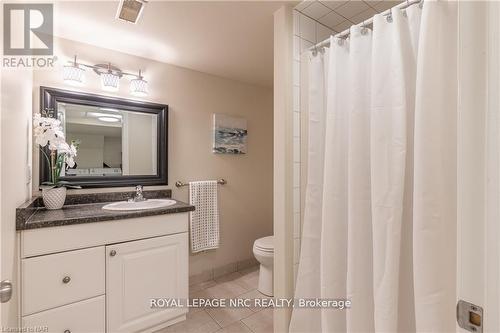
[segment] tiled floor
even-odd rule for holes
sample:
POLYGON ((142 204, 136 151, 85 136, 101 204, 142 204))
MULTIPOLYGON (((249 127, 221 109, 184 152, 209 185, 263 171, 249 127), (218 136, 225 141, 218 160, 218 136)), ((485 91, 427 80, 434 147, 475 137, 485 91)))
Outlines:
MULTIPOLYGON (((187 320, 161 330, 155 333, 167 333, 171 332, 186 333, 210 333, 214 332, 221 333, 237 333, 241 332, 246 333, 273 333, 273 308, 213 308, 191 308, 187 316, 187 320)), ((261 298, 270 298, 257 291, 258 277, 258 265, 239 272, 234 272, 216 279, 190 286, 190 298, 246 298, 250 299, 261 298)))

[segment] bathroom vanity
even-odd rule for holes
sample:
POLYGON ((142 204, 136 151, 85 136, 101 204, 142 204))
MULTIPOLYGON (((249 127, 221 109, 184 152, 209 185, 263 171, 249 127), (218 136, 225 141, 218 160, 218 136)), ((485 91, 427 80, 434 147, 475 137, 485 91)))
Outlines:
MULTIPOLYGON (((108 211, 101 208, 110 202, 123 201, 133 193, 115 193, 68 195, 64 209, 51 211, 43 209, 40 198, 28 202, 17 210, 16 227, 20 234, 20 315, 20 323, 23 327, 46 326, 49 332, 151 332, 185 319, 187 308, 150 308, 152 298, 188 299, 188 212, 194 210, 193 206, 177 201, 173 205, 154 209, 127 211, 108 211)), ((145 198, 170 198, 170 190, 144 192, 145 198)))

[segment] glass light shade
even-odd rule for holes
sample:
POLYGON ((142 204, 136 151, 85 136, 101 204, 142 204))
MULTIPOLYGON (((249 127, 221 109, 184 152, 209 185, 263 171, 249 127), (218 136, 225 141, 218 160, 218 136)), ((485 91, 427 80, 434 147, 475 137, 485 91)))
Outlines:
POLYGON ((148 94, 148 85, 147 81, 146 81, 141 78, 139 78, 131 80, 130 85, 130 90, 132 95, 139 96, 147 96, 148 94))
POLYGON ((120 77, 119 76, 112 73, 102 73, 101 76, 101 82, 102 88, 103 90, 112 91, 118 91, 119 87, 119 81, 120 77))
POLYGON ((80 85, 84 83, 84 76, 85 70, 77 65, 73 64, 71 65, 64 66, 63 71, 63 80, 66 82, 75 84, 80 85))

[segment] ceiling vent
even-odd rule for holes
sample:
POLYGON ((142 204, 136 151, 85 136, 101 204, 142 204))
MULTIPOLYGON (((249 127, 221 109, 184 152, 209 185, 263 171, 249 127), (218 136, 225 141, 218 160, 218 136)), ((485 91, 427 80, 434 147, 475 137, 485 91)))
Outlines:
POLYGON ((120 0, 117 13, 116 18, 129 22, 133 23, 137 23, 142 13, 147 1, 143 0, 120 0))

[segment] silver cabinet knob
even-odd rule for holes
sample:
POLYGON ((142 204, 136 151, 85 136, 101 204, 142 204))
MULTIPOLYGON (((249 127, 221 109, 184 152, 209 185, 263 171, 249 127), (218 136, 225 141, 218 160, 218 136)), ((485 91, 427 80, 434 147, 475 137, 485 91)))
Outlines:
POLYGON ((72 332, 68 329, 66 329, 66 331, 65 329, 63 333, 70 333, 72 332))
POLYGON ((72 279, 68 276, 65 276, 62 281, 62 282, 66 284, 70 282, 71 280, 72 279))
POLYGON ((115 256, 116 255, 116 251, 115 250, 111 250, 109 254, 111 256, 115 256))

